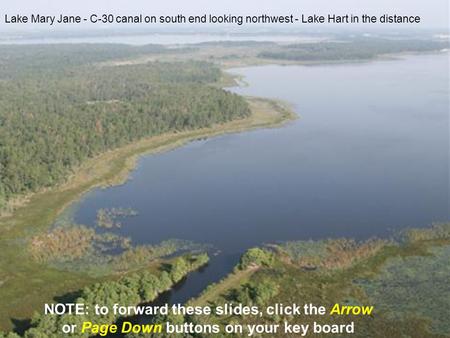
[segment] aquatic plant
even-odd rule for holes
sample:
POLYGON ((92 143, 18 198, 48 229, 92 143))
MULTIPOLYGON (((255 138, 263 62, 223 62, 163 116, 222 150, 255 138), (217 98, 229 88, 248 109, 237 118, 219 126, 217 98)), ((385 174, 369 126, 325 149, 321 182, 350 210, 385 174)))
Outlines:
POLYGON ((114 228, 122 228, 122 223, 116 219, 134 216, 138 215, 137 211, 131 208, 102 208, 97 211, 96 223, 97 227, 109 229, 114 228))
POLYGON ((377 253, 382 247, 388 243, 388 240, 373 239, 362 242, 358 242, 352 239, 329 239, 331 240, 311 241, 292 241, 274 246, 278 250, 280 254, 285 256, 290 263, 297 265, 305 269, 316 269, 320 268, 327 269, 334 269, 347 267, 363 259, 365 259, 377 253))
POLYGON ((438 333, 450 335, 450 324, 446 310, 450 308, 450 300, 448 288, 448 283, 450 279, 450 245, 430 249, 428 256, 411 256, 390 258, 374 279, 360 279, 354 282, 362 287, 378 310, 396 319, 403 319, 409 315, 418 315, 429 319, 431 323, 431 329, 438 333))

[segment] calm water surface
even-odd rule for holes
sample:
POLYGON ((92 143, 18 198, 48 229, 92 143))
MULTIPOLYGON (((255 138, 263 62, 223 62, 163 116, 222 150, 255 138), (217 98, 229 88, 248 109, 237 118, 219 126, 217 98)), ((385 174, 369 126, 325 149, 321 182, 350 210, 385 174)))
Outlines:
POLYGON ((117 232, 131 237, 135 243, 157 243, 165 239, 178 238, 211 244, 221 252, 204 270, 190 275, 185 283, 166 297, 173 302, 181 302, 198 293, 208 284, 226 275, 236 263, 240 254, 250 247, 268 242, 345 236, 363 239, 373 236, 387 236, 394 230, 410 226, 425 226, 433 222, 449 220, 449 201, 448 197, 449 113, 448 54, 409 56, 401 60, 347 65, 313 66, 269 66, 245 68, 232 71, 244 76, 249 86, 232 90, 240 94, 282 99, 291 103, 301 118, 283 128, 255 131, 218 137, 204 141, 197 141, 167 153, 142 157, 130 181, 121 186, 92 191, 79 203, 75 217, 78 223, 94 225, 98 208, 131 207, 139 211, 139 215, 125 220, 125 225, 117 232))

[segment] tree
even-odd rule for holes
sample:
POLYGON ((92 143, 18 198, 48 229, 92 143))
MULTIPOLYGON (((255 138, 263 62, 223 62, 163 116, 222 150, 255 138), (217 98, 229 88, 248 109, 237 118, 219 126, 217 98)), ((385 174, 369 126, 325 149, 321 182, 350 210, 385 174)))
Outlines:
POLYGON ((241 257, 239 265, 240 269, 245 269, 250 267, 261 266, 272 266, 274 258, 272 253, 266 250, 258 248, 251 248, 241 257))

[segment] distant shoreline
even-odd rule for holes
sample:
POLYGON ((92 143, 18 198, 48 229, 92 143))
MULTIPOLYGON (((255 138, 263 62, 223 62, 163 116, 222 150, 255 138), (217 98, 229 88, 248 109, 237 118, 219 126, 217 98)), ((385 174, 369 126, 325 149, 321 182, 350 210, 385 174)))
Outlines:
MULTIPOLYGON (((3 253, 0 257, 0 296, 4 305, 0 307, 0 328, 6 328, 10 326, 9 318, 28 318, 32 311, 40 307, 43 302, 51 300, 55 295, 66 293, 97 281, 87 274, 58 271, 47 266, 38 264, 30 258, 24 246, 26 239, 37 233, 46 231, 62 211, 93 189, 126 183, 130 173, 135 167, 137 159, 142 156, 164 152, 177 148, 197 139, 211 138, 220 135, 244 132, 256 129, 278 127, 298 117, 286 102, 261 98, 247 97, 253 113, 250 117, 212 126, 213 127, 164 134, 143 139, 120 148, 106 152, 94 158, 88 160, 82 165, 74 170, 74 174, 63 184, 28 196, 19 201, 12 215, 0 218, 0 228, 2 232, 0 243, 3 253), (39 294, 24 294, 24 290, 31 289, 40 290, 39 294), (21 300, 19 305, 17 299, 21 300)), ((229 87, 246 83, 237 75, 226 73, 221 82, 215 85, 221 87, 229 87)), ((369 62, 381 60, 377 58, 373 60, 362 60, 369 62)), ((281 64, 272 60, 271 64, 281 64)), ((348 61, 344 63, 359 63, 348 61)))

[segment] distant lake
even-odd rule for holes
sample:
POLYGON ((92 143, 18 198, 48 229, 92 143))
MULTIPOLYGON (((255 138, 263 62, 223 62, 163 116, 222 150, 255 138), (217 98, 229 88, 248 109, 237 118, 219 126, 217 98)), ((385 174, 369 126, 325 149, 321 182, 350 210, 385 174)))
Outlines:
POLYGON ((448 54, 406 56, 397 61, 378 61, 367 63, 312 66, 262 66, 231 70, 245 77, 249 87, 231 89, 240 94, 275 98, 289 101, 301 118, 281 128, 254 131, 217 137, 203 141, 197 141, 166 153, 142 157, 127 183, 120 186, 92 191, 77 205, 76 222, 93 226, 99 208, 130 207, 138 211, 140 215, 125 220, 122 228, 116 232, 131 237, 134 243, 157 243, 165 239, 176 238, 211 244, 221 252, 203 271, 191 274, 182 286, 168 295, 170 301, 181 302, 196 294, 212 281, 217 281, 229 272, 243 252, 250 247, 276 241, 317 239, 343 236, 364 239, 373 236, 388 236, 395 230, 407 227, 420 227, 449 219, 449 113, 448 54))
POLYGON ((304 36, 297 34, 231 34, 224 34, 191 33, 183 34, 169 33, 135 34, 121 35, 116 32, 112 32, 108 35, 107 32, 101 35, 84 36, 59 35, 44 33, 33 36, 23 35, 16 33, 6 33, 0 34, 0 45, 5 44, 16 44, 20 45, 37 44, 56 44, 67 43, 71 44, 82 43, 110 43, 136 45, 158 44, 163 45, 194 44, 207 42, 230 41, 248 41, 296 43, 312 43, 327 40, 329 39, 323 36, 318 37, 304 36))

